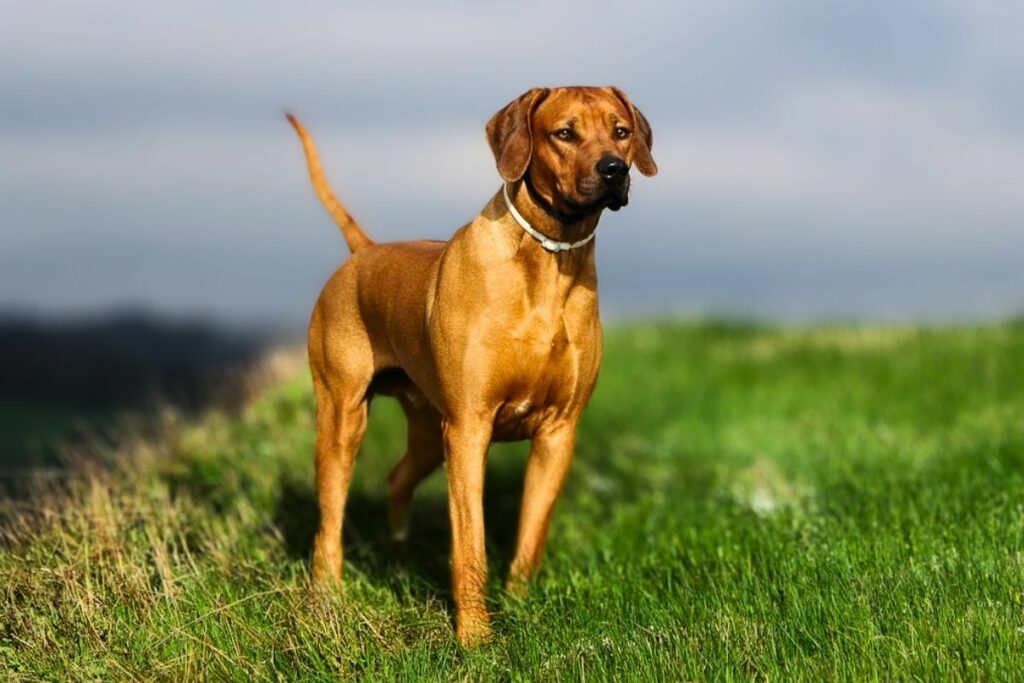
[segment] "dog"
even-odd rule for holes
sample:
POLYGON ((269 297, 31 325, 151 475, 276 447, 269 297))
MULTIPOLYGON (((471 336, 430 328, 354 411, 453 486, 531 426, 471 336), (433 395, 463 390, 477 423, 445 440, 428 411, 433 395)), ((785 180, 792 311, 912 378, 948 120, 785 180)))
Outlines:
POLYGON ((316 481, 320 520, 314 543, 312 569, 316 583, 340 581, 343 558, 341 535, 346 497, 357 452, 365 432, 369 402, 377 394, 397 397, 408 420, 407 449, 389 476, 388 509, 394 539, 406 538, 411 495, 419 482, 445 461, 452 537, 451 564, 457 638, 466 647, 490 638, 490 617, 485 602, 487 566, 482 498, 486 457, 490 442, 530 439, 516 549, 506 586, 520 594, 539 566, 552 512, 573 457, 577 424, 595 386, 602 350, 595 263, 595 230, 603 210, 627 206, 632 166, 648 177, 658 172, 651 154, 652 132, 647 119, 618 88, 608 87, 532 88, 496 113, 486 125, 486 136, 504 184, 478 215, 447 241, 415 241, 375 244, 337 199, 327 182, 311 137, 291 114, 286 115, 301 139, 314 190, 340 229, 352 255, 330 278, 316 302, 309 327, 308 350, 316 401, 316 481))

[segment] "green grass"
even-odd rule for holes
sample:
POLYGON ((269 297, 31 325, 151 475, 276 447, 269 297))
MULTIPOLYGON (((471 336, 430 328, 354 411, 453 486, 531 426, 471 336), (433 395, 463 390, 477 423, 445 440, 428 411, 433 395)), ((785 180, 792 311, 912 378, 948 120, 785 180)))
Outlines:
POLYGON ((938 329, 816 328, 802 331, 736 324, 633 325, 609 330, 599 387, 581 425, 576 461, 556 514, 544 570, 522 602, 500 589, 512 550, 524 452, 522 445, 491 449, 486 495, 495 640, 477 650, 463 650, 454 642, 447 566, 448 536, 443 474, 434 475, 416 495, 409 547, 394 550, 387 539, 384 493, 387 471, 402 450, 404 430, 397 407, 381 399, 375 406, 348 507, 345 592, 323 595, 308 589, 307 562, 316 516, 312 480, 313 403, 306 378, 277 387, 237 419, 212 414, 194 425, 168 423, 164 440, 128 449, 118 466, 80 477, 69 492, 8 510, 0 554, 0 679, 384 680, 1021 680, 1024 670, 1024 324, 938 329))

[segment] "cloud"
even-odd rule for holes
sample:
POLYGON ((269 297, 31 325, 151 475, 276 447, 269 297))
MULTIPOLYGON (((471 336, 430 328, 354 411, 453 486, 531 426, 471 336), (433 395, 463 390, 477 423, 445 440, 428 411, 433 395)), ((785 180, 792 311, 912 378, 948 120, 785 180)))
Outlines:
POLYGON ((715 305, 785 310, 808 277, 838 283, 799 310, 881 310, 895 300, 909 314, 931 308, 930 292, 946 287, 951 311, 1010 310, 1023 305, 1024 277, 1006 266, 1010 253, 1023 253, 1024 161, 1024 47, 1016 32, 1024 10, 962 1, 825 4, 799 0, 760 6, 742 2, 530 3, 496 6, 460 2, 350 7, 310 0, 284 5, 49 3, 25 4, 0 30, 0 89, 0 148, 10 162, 0 165, 0 303, 64 309, 130 299, 169 307, 289 315, 289 300, 308 300, 341 255, 337 236, 308 188, 299 147, 280 115, 289 106, 310 126, 337 191, 378 238, 445 237, 473 215, 499 185, 481 128, 493 111, 536 83, 615 83, 624 87, 654 124, 659 177, 637 181, 629 209, 603 219, 600 253, 603 282, 631 292, 640 272, 652 283, 642 297, 665 307, 715 305), (858 304, 866 279, 880 290, 858 304))

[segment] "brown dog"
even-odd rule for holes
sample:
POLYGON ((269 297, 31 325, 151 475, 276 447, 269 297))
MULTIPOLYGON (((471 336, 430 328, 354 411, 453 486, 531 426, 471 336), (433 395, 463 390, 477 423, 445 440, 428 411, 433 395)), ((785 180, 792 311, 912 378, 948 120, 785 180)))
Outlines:
POLYGON ((408 420, 408 447, 389 478, 389 513, 395 538, 405 538, 410 498, 417 483, 446 460, 452 540, 452 570, 458 640, 466 645, 489 637, 489 615, 484 601, 487 569, 482 501, 486 455, 491 441, 533 439, 526 472, 516 551, 508 586, 519 591, 538 568, 551 514, 572 459, 578 421, 595 385, 601 353, 593 236, 602 210, 626 205, 631 164, 650 177, 658 171, 650 153, 652 134, 646 119, 617 88, 574 87, 530 90, 498 112, 486 126, 487 137, 505 183, 480 214, 447 242, 416 241, 375 245, 329 189, 310 136, 289 114, 303 144, 314 188, 343 233, 353 255, 327 282, 315 307, 309 330, 309 353, 317 405, 316 467, 320 522, 312 555, 316 580, 340 579, 342 564, 341 530, 347 492, 357 451, 365 432, 369 402, 376 393, 398 397, 408 420))

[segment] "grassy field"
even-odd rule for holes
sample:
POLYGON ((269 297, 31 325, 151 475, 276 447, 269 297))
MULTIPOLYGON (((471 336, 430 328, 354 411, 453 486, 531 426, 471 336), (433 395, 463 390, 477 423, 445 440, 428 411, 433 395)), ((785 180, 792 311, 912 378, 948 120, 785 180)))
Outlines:
POLYGON ((554 521, 546 563, 532 592, 521 602, 501 590, 514 539, 524 445, 491 449, 486 494, 495 640, 479 650, 461 650, 453 639, 447 563, 448 535, 443 473, 435 474, 416 495, 411 542, 397 549, 388 542, 384 497, 386 473, 402 450, 404 430, 397 407, 382 399, 375 406, 348 507, 346 589, 325 595, 308 590, 307 561, 316 518, 312 481, 313 400, 305 377, 274 388, 238 419, 211 414, 195 425, 167 422, 163 440, 126 449, 115 465, 83 474, 65 494, 20 503, 4 512, 0 557, 0 679, 419 680, 1021 680, 1024 675, 1024 324, 940 329, 815 328, 802 331, 736 324, 696 323, 619 327, 607 332, 602 376, 581 428, 576 461, 554 521))

